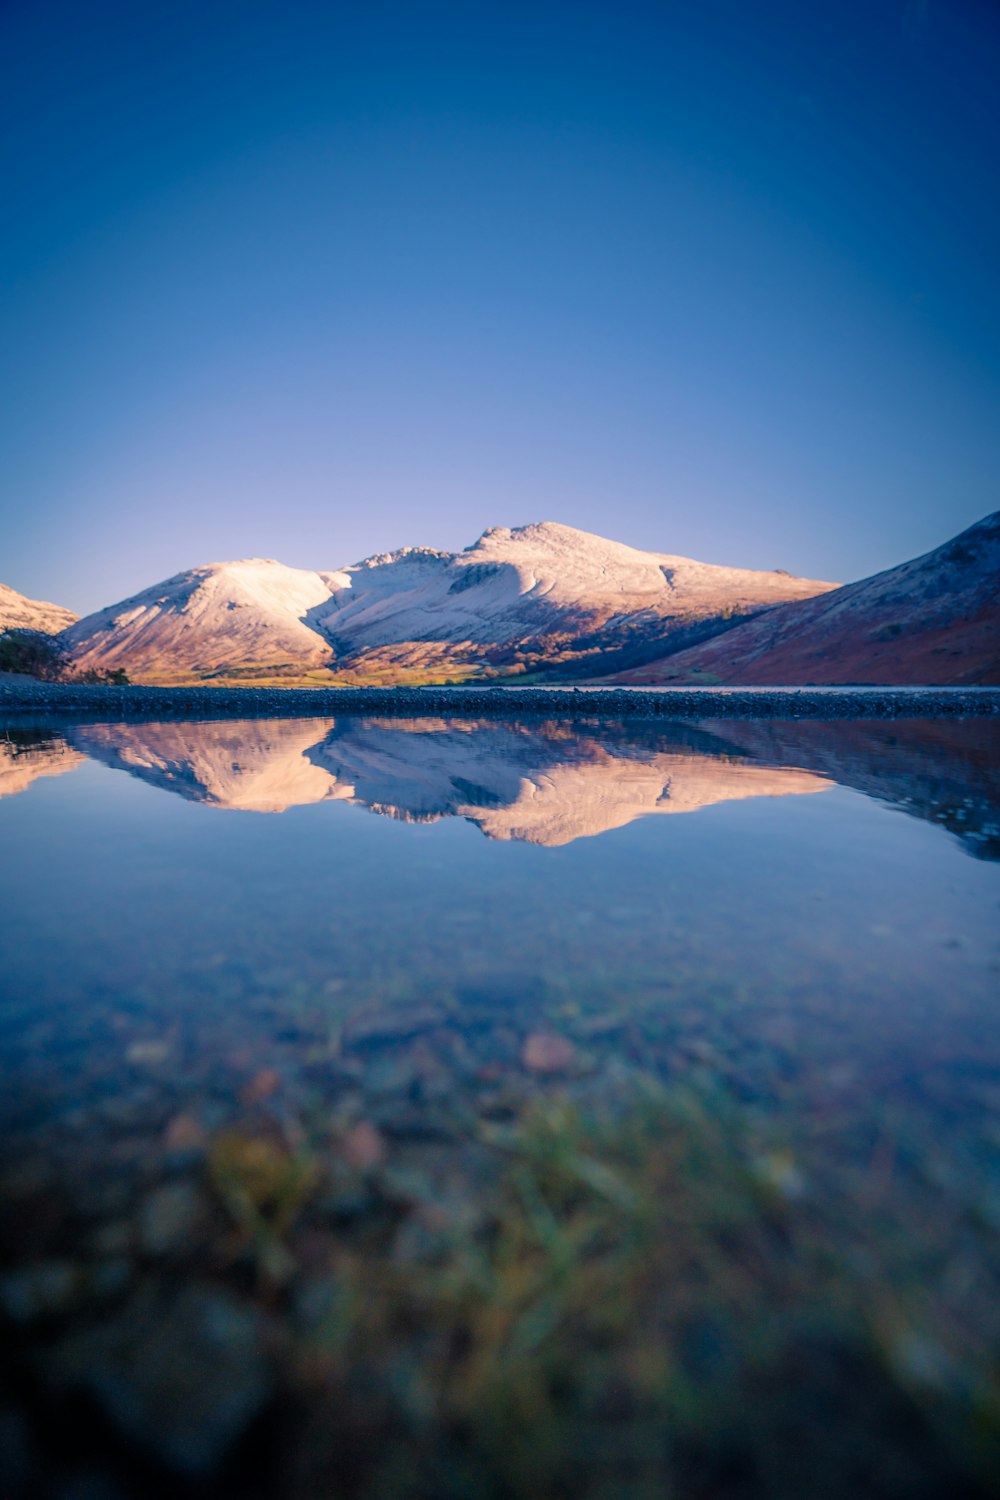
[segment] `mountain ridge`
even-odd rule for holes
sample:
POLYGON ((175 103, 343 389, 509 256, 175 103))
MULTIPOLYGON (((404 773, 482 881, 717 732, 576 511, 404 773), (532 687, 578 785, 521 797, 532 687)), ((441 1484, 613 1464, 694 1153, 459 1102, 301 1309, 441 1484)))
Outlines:
POLYGON ((44 634, 57 634, 77 621, 79 617, 72 611, 60 605, 29 598, 7 585, 0 583, 0 634, 10 630, 29 630, 44 634))
POLYGON ((26 598, 0 584, 0 629, 59 630, 55 638, 71 673, 125 670, 133 680, 161 685, 203 682, 392 686, 498 679, 523 683, 593 680, 626 685, 1000 685, 1000 511, 921 556, 844 586, 794 576, 782 570, 746 570, 638 548, 555 522, 488 528, 460 552, 406 545, 330 571, 291 568, 270 557, 196 565, 78 621, 69 611, 26 598))
POLYGON ((121 667, 140 680, 275 673, 278 677, 300 674, 366 680, 493 675, 565 666, 595 670, 620 652, 661 649, 668 638, 717 629, 792 598, 810 597, 836 585, 775 570, 768 572, 718 566, 673 554, 647 552, 557 523, 543 522, 517 528, 491 527, 461 553, 414 546, 374 555, 348 567, 319 571, 289 568, 273 559, 246 559, 191 568, 78 621, 60 636, 75 669, 102 671, 121 667))
POLYGON ((710 678, 724 685, 1000 685, 1000 511, 996 511, 927 553, 814 598, 786 603, 726 634, 615 677, 613 681, 638 685, 695 683, 710 678))

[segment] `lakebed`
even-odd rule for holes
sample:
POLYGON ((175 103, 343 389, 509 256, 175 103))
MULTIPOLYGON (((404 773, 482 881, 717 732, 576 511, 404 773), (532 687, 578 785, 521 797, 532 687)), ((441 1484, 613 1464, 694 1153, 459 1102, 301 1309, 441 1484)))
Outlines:
POLYGON ((618 697, 516 690, 413 690, 408 699, 306 692, 290 716, 235 717, 249 690, 75 689, 88 698, 12 700, 0 736, 0 1065, 4 1485, 11 1494, 287 1496, 921 1496, 990 1494, 1000 1454, 1000 1015, 1000 759, 992 697, 881 700, 833 693, 768 696, 715 694, 617 714, 618 697))

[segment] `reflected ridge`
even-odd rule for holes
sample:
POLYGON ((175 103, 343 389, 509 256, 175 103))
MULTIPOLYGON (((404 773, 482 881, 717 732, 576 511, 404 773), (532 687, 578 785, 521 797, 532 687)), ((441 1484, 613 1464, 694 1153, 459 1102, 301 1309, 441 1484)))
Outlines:
POLYGON ((490 839, 556 847, 627 825, 642 816, 692 812, 728 801, 818 793, 839 783, 949 830, 978 858, 1000 858, 1000 780, 991 725, 940 720, 805 722, 721 721, 698 725, 477 719, 325 717, 310 719, 179 721, 45 725, 9 730, 0 744, 0 796, 25 791, 35 779, 72 770, 89 757, 191 801, 221 809, 267 813, 339 800, 403 822, 431 822, 453 817, 472 822, 490 839))

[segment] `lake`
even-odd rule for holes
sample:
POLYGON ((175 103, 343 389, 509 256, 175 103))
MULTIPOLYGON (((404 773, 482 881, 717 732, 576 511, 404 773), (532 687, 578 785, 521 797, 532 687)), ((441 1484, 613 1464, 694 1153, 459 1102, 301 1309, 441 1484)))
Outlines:
POLYGON ((1000 1459, 1000 738, 991 719, 699 723, 362 717, 100 723, 23 716, 0 728, 0 1298, 6 1349, 0 1408, 3 1493, 102 1500, 144 1495, 521 1497, 989 1495, 1000 1459))

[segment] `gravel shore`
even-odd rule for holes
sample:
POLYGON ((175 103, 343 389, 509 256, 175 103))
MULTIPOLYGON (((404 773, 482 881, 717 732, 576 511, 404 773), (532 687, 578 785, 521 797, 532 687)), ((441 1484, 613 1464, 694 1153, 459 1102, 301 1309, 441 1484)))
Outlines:
POLYGON ((27 709, 136 719, 152 715, 274 717, 352 713, 386 715, 462 714, 514 716, 682 718, 840 719, 1000 715, 1000 688, 894 687, 683 688, 377 687, 351 688, 178 687, 81 685, 45 682, 4 673, 0 677, 0 711, 27 709))

